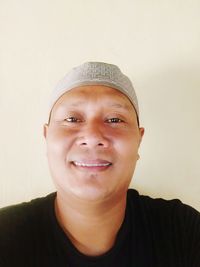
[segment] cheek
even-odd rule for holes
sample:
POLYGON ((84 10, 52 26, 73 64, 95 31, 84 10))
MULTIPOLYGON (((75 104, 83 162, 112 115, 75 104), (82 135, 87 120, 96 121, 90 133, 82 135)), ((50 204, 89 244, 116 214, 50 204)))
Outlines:
POLYGON ((121 155, 125 157, 124 159, 128 160, 128 159, 132 160, 137 156, 138 150, 138 143, 136 137, 135 139, 132 135, 130 136, 126 136, 122 138, 119 138, 115 143, 115 147, 118 152, 120 152, 121 155))
POLYGON ((71 136, 63 131, 55 131, 51 133, 50 133, 47 139, 47 150, 49 157, 56 157, 64 155, 66 155, 67 150, 69 150, 70 146, 72 143, 72 136, 71 136))

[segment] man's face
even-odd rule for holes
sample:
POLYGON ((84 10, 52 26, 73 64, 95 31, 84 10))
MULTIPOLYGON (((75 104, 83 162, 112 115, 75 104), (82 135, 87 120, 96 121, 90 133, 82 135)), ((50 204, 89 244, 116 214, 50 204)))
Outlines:
POLYGON ((57 101, 52 110, 51 117, 49 125, 44 125, 44 134, 47 144, 47 155, 51 174, 59 193, 70 196, 76 197, 80 199, 98 201, 122 194, 126 192, 132 177, 138 157, 138 150, 144 130, 143 128, 138 128, 136 113, 128 98, 117 90, 106 86, 83 86, 71 90, 67 92, 57 101))

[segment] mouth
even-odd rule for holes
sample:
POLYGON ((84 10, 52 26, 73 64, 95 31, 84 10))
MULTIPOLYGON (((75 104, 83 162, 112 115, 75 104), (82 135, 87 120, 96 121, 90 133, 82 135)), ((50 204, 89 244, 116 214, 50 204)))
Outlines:
POLYGON ((80 169, 90 170, 101 171, 106 169, 112 165, 112 163, 104 160, 81 160, 79 161, 72 161, 71 163, 76 167, 80 169))

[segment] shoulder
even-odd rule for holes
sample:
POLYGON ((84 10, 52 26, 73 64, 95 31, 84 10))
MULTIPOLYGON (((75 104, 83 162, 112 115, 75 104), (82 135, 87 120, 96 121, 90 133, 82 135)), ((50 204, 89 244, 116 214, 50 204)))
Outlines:
POLYGON ((159 252, 159 256, 164 252, 169 258, 171 254, 179 255, 181 261, 185 258, 185 261, 190 262, 190 266, 200 266, 200 217, 200 213, 192 207, 183 203, 178 199, 167 200, 160 198, 153 198, 141 195, 134 189, 129 189, 127 196, 127 204, 129 207, 131 214, 132 221, 136 223, 137 232, 140 237, 145 235, 156 248, 159 252), (158 248, 164 248, 160 251, 158 248))
POLYGON ((190 206, 186 204, 182 203, 182 201, 178 199, 174 199, 168 200, 161 198, 153 198, 149 196, 144 195, 140 195, 135 189, 129 189, 127 194, 128 202, 130 206, 134 206, 142 211, 147 211, 145 212, 151 211, 151 213, 159 215, 160 214, 166 215, 166 214, 175 212, 183 215, 183 213, 186 217, 192 214, 196 215, 199 218, 200 214, 197 210, 190 206))
POLYGON ((55 198, 55 193, 52 193, 48 195, 47 196, 34 199, 28 202, 24 202, 19 204, 9 206, 1 208, 0 211, 0 225, 1 227, 5 226, 9 224, 14 224, 14 222, 23 223, 21 222, 26 222, 30 217, 32 218, 41 213, 51 201, 51 200, 55 198))
POLYGON ((187 234, 191 234, 192 231, 198 235, 200 240, 200 214, 197 210, 190 206, 181 202, 179 199, 166 200, 161 198, 152 198, 148 196, 140 195, 137 191, 133 189, 129 189, 127 197, 128 201, 127 201, 131 211, 132 211, 132 214, 137 214, 138 221, 149 227, 155 231, 164 230, 174 231, 177 233, 184 234, 184 236, 187 231, 187 234))
POLYGON ((0 265, 3 266, 25 266, 25 265, 29 266, 27 262, 32 254, 32 257, 36 252, 36 248, 40 248, 44 243, 43 240, 46 235, 45 230, 48 226, 49 222, 49 214, 54 205, 55 193, 52 193, 45 197, 34 199, 29 202, 26 202, 19 204, 6 207, 0 209, 0 265))
POLYGON ((6 207, 0 209, 0 246, 4 242, 8 242, 13 239, 20 238, 21 240, 24 236, 28 237, 32 231, 32 229, 38 225, 45 215, 47 208, 54 197, 55 192, 45 197, 34 199, 28 202, 21 203, 19 204, 6 207))

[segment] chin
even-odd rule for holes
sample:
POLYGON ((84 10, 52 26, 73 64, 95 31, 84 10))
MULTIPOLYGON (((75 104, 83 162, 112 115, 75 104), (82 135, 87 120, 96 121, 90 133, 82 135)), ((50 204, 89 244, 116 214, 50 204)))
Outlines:
POLYGON ((75 197, 80 199, 81 200, 88 201, 92 201, 96 202, 97 201, 101 201, 107 199, 109 197, 110 193, 108 190, 100 188, 88 187, 88 186, 84 188, 77 188, 75 189, 71 188, 70 193, 74 195, 75 197))

